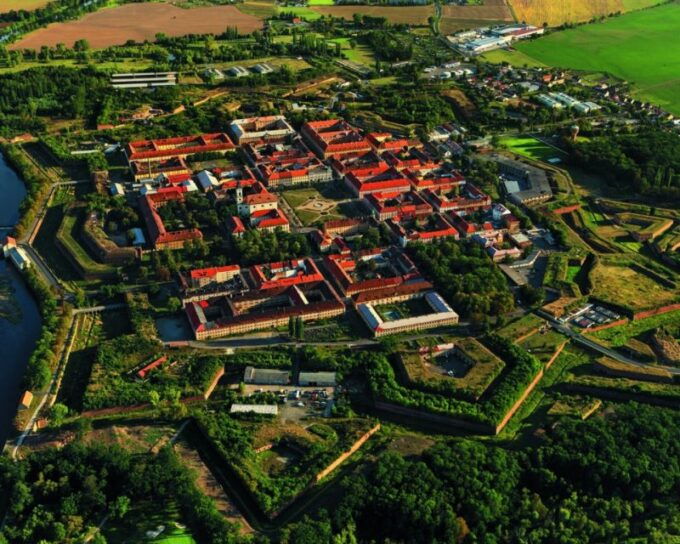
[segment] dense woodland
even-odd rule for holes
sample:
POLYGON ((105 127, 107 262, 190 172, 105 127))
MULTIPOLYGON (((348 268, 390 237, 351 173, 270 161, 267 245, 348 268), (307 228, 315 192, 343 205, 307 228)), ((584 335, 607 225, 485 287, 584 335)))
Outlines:
POLYGON ((334 542, 472 543, 499 544, 525 543, 580 544, 587 542, 651 544, 670 544, 680 537, 680 446, 675 438, 680 432, 680 417, 676 411, 631 404, 584 422, 576 419, 565 419, 544 437, 538 446, 521 450, 508 449, 467 440, 439 443, 425 452, 422 458, 404 458, 394 453, 384 454, 368 471, 347 477, 343 484, 345 495, 337 507, 316 521, 306 520, 286 530, 284 542, 299 544, 334 542), (331 541, 331 533, 341 534, 331 541))
MULTIPOLYGON (((0 457, 0 503, 6 514, 0 536, 0 544, 60 544, 80 542, 108 515, 108 523, 115 524, 117 519, 123 518, 138 501, 154 501, 161 504, 171 497, 177 502, 184 522, 189 526, 199 541, 211 544, 228 544, 237 542, 236 528, 225 520, 215 507, 212 500, 203 495, 194 485, 192 476, 170 449, 162 450, 158 455, 145 457, 134 456, 117 447, 109 445, 85 446, 77 442, 62 449, 50 449, 32 455, 27 460, 16 463, 7 457, 0 457)), ((106 544, 105 538, 100 535, 89 541, 95 544, 106 544)))
POLYGON ((677 134, 656 129, 645 129, 633 134, 610 134, 572 145, 574 159, 583 166, 600 174, 614 186, 631 193, 639 193, 680 202, 680 139, 677 134))
POLYGON ((514 300, 503 274, 488 257, 481 246, 473 243, 463 243, 453 240, 446 240, 442 242, 425 245, 416 245, 409 250, 416 263, 426 276, 433 279, 437 290, 453 305, 455 310, 465 317, 474 317, 482 321, 484 316, 502 315, 512 310, 514 306, 514 300))

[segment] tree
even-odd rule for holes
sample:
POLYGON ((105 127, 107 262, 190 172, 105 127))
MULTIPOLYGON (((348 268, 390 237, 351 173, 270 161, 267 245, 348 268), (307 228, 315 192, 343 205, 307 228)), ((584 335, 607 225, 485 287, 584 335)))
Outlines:
POLYGON ((169 311, 173 313, 178 312, 182 307, 182 303, 180 299, 176 297, 170 297, 167 302, 167 306, 169 311))
POLYGON ((111 515, 114 519, 121 519, 125 516, 129 509, 131 502, 130 498, 124 495, 118 496, 110 507, 109 511, 111 515))
POLYGON ((50 420, 53 426, 58 428, 63 424, 64 420, 67 416, 69 411, 68 407, 61 403, 57 403, 52 406, 50 413, 50 420))

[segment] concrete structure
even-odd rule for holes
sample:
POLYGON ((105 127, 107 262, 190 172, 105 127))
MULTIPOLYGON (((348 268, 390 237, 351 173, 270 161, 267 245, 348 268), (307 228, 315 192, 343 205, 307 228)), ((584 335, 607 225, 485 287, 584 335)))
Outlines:
POLYGON ((336 384, 336 372, 300 372, 298 382, 300 386, 334 387, 336 384))
POLYGON ((245 384, 270 385, 288 385, 290 381, 290 374, 288 370, 268 369, 262 369, 249 366, 245 368, 243 380, 245 384))
POLYGON ((176 85, 178 81, 177 72, 147 72, 143 73, 128 73, 112 74, 110 81, 113 88, 142 88, 168 86, 172 86, 176 85))
POLYGON ((531 204, 548 200, 552 197, 552 190, 545 170, 526 163, 510 159, 501 155, 494 155, 490 158, 498 163, 501 174, 506 178, 504 181, 504 188, 511 201, 516 204, 531 204))
POLYGON ((230 407, 230 414, 253 414, 271 416, 278 416, 278 405, 268 405, 246 404, 235 404, 230 407))

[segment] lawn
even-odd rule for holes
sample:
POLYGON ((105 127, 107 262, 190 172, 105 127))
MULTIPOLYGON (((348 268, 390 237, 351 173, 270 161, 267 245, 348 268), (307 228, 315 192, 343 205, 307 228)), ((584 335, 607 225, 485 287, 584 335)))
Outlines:
POLYGON ((321 189, 322 192, 314 188, 293 189, 284 191, 280 194, 294 211, 302 223, 306 226, 312 225, 318 221, 327 221, 356 215, 357 210, 355 209, 354 202, 347 200, 339 202, 345 195, 329 186, 328 188, 321 189))
POLYGON ((556 158, 563 160, 566 156, 565 153, 540 141, 535 138, 528 136, 523 136, 519 137, 509 137, 501 139, 500 143, 511 151, 534 160, 538 160, 546 162, 551 159, 556 158))
POLYGON ((521 65, 525 63, 527 57, 551 66, 598 72, 605 72, 632 83, 634 97, 654 102, 676 114, 680 114, 680 40, 680 6, 676 2, 608 19, 604 22, 585 25, 563 31, 558 31, 537 40, 530 40, 517 44, 516 49, 523 55, 515 57, 511 54, 506 54, 506 60, 521 65))
POLYGON ((329 6, 334 5, 334 0, 308 0, 308 5, 311 6, 329 6))
POLYGON ((124 544, 130 542, 161 544, 197 544, 186 528, 181 523, 180 512, 174 501, 170 500, 160 505, 155 503, 143 502, 134 505, 122 520, 110 521, 104 525, 102 532, 109 544, 124 544), (165 528, 157 538, 150 538, 146 536, 146 531, 156 531, 162 524, 165 528))
POLYGON ((374 65, 375 59, 372 51, 368 46, 361 44, 356 44, 354 48, 351 47, 350 39, 345 37, 343 38, 336 38, 327 41, 330 43, 339 43, 341 46, 341 50, 347 59, 353 62, 370 66, 374 65))

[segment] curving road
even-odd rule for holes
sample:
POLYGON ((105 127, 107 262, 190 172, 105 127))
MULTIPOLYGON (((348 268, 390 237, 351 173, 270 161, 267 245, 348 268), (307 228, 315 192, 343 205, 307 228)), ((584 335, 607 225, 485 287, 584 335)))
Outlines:
POLYGON ((626 356, 612 349, 606 347, 573 330, 563 323, 555 319, 539 309, 536 313, 541 317, 547 320, 551 327, 578 343, 592 350, 600 352, 604 355, 621 362, 642 368, 663 369, 676 376, 680 376, 680 368, 666 366, 657 364, 643 363, 626 356))

